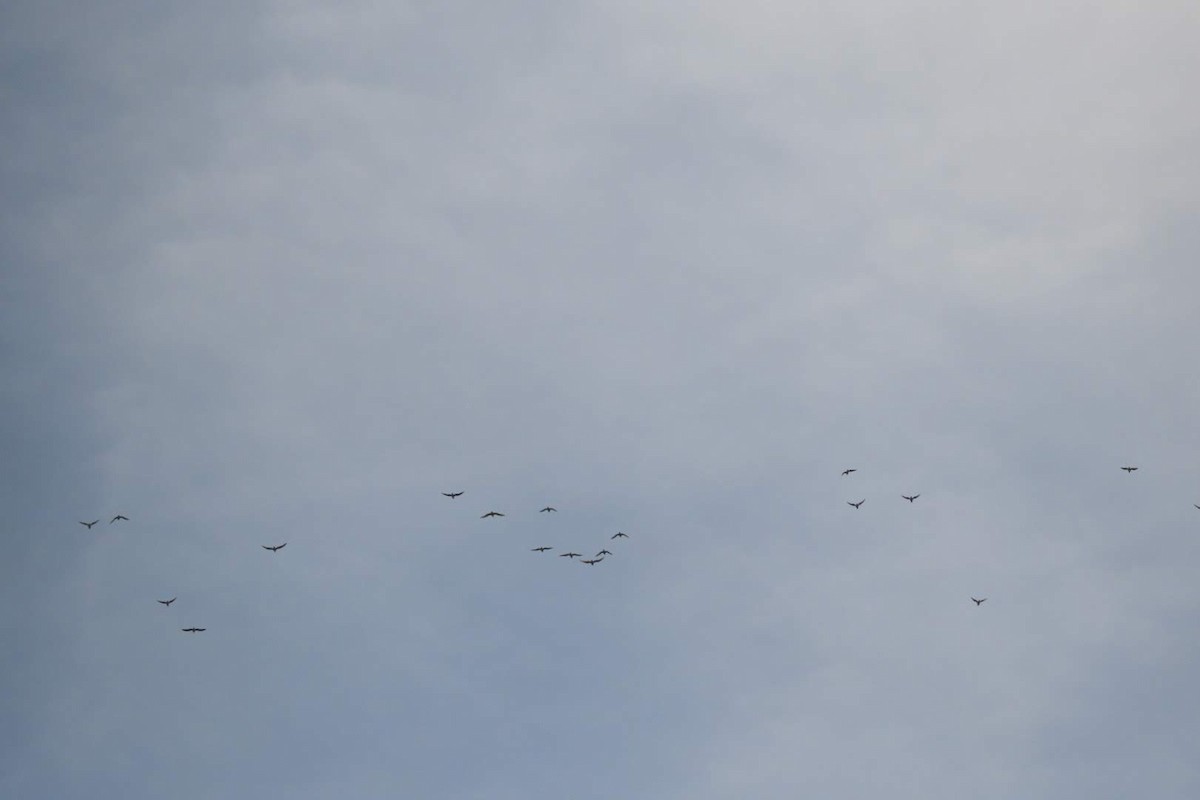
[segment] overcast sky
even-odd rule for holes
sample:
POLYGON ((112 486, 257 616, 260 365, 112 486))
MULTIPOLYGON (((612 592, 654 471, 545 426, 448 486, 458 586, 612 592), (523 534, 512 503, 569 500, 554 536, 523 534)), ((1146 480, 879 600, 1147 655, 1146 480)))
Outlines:
POLYGON ((0 796, 22 800, 324 798, 721 800, 819 798, 1091 800, 1200 797, 1200 424, 1200 159, 1200 13, 1194 3, 694 2, 422 2, 5 3, 0 15, 0 222, 4 555, 0 562, 0 796), (558 553, 613 551, 592 567, 558 553))

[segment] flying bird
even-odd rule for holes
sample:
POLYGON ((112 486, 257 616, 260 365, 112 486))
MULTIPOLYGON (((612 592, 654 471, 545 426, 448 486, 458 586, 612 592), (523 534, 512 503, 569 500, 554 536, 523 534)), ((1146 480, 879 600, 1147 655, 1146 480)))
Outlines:
POLYGON ((1194 506, 1198 509, 1200 509, 1200 505, 1194 504, 1194 506))
POLYGON ((573 552, 564 553, 559 555, 559 557, 567 557, 572 558, 581 556, 582 554, 577 553, 573 552))
POLYGON ((442 493, 445 496, 453 499, 463 494, 463 491, 458 491, 460 492, 442 493))
POLYGON ((602 558, 597 558, 589 560, 584 558, 581 562, 582 563, 590 565, 594 565, 599 562, 605 560, 602 558))
POLYGON ((902 495, 902 498, 907 500, 911 503, 921 495, 918 494, 916 495, 910 496, 906 496, 902 495))
POLYGON ((857 471, 857 469, 845 469, 840 475, 844 476, 848 475, 857 471))
POLYGON ((619 532, 610 537, 610 539, 623 538, 629 538, 628 535, 622 532, 619 532))
POLYGON ((493 511, 490 511, 481 516, 481 518, 497 517, 501 517, 506 516, 502 513, 493 511))
POLYGON ((612 553, 611 552, 606 550, 607 549, 603 549, 597 553, 596 557, 607 555, 611 555, 612 553))
POLYGON ((157 600, 156 602, 165 605, 163 606, 168 606, 175 601, 178 597, 173 597, 172 599, 164 601, 165 600, 157 600))
POLYGON ((553 549, 552 547, 548 546, 542 546, 540 547, 532 548, 531 551, 536 552, 544 552, 553 549))
POLYGON ((1124 466, 1120 468, 1128 473, 1135 471, 1139 468, 1135 466, 1124 466))
POLYGON ((540 513, 551 512, 557 512, 557 509, 552 507, 547 506, 540 510, 540 513))
POLYGON ((269 550, 273 552, 276 552, 286 546, 287 542, 284 543, 276 546, 263 546, 262 545, 263 549, 269 550))
POLYGON ((98 519, 91 522, 86 522, 80 521, 79 524, 83 525, 90 530, 90 529, 101 520, 98 519))
POLYGON ((110 525, 111 524, 119 520, 129 521, 129 518, 120 514, 113 517, 110 521, 110 525))
POLYGON ((864 499, 857 502, 858 503, 847 501, 847 504, 852 506, 856 508, 856 509, 860 508, 863 503, 865 503, 865 497, 864 499))
POLYGON ((191 628, 180 629, 184 632, 194 633, 197 632, 202 632, 206 630, 206 628, 191 627, 191 628))
POLYGON ((985 602, 987 598, 979 599, 977 599, 973 597, 970 598, 975 602, 975 604, 978 606, 985 602))

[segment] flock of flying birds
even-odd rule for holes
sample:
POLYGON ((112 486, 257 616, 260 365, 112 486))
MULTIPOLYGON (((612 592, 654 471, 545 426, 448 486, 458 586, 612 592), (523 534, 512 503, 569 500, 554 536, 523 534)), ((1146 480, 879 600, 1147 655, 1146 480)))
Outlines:
MULTIPOLYGON (((583 554, 571 551, 557 554, 561 557, 567 557, 571 559, 580 558, 582 563, 592 566, 601 562, 607 556, 611 556, 612 552, 606 549, 601 549, 591 559, 583 558, 583 554)), ((506 516, 506 514, 492 510, 482 515, 481 519, 500 517, 506 516)), ((554 549, 553 547, 544 545, 532 548, 531 552, 544 553, 554 549)), ((443 492, 443 496, 454 499, 462 495, 463 491, 443 492)), ((610 537, 610 541, 621 538, 629 538, 628 534, 619 531, 610 537)), ((539 510, 539 513, 556 513, 557 509, 551 506, 546 506, 539 510)))
MULTIPOLYGON (((611 556, 612 552, 606 549, 601 549, 591 559, 583 558, 583 554, 571 551, 557 554, 572 560, 579 558, 583 564, 593 566, 603 561, 606 556, 611 556)), ((276 545, 260 545, 264 549, 275 553, 287 546, 287 542, 276 545)), ((504 513, 492 510, 481 515, 481 519, 504 517, 504 513)), ((555 549, 551 546, 543 545, 531 548, 531 552, 544 553, 555 549)), ((110 520, 110 525, 119 521, 129 521, 130 518, 121 514, 116 514, 110 520)), ((866 501, 866 497, 858 501, 847 501, 847 504, 858 510, 866 501)), ((179 629, 183 632, 192 633, 204 632, 207 628, 193 627, 179 629)), ((452 500, 464 495, 463 491, 441 493, 452 500)), ((89 530, 101 520, 97 519, 89 522, 82 521, 78 522, 89 530)), ((629 538, 628 534, 619 531, 610 537, 611 540, 629 538)), ((921 494, 906 495, 900 497, 912 504, 921 494)), ((177 596, 167 600, 156 600, 167 608, 176 601, 177 596)), ((551 506, 545 506, 538 513, 556 513, 557 509, 551 506)), ((1129 474, 1138 470, 1138 466, 1122 466, 1121 469, 1129 474)), ((988 599, 970 597, 977 607, 988 599)), ((851 468, 841 472, 843 478, 859 470, 851 468)), ((1199 510, 1200 504, 1193 504, 1199 510)))

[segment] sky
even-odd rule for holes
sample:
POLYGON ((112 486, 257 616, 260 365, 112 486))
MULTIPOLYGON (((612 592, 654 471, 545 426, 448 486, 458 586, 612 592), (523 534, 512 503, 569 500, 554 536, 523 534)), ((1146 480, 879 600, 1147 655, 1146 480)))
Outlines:
POLYGON ((1198 190, 1200 14, 1194 3, 696 2, 284 2, 10 2, 0 10, 0 395, 5 533, 0 578, 0 796, 27 799, 382 798, 712 800, 755 798, 1053 800, 1200 797, 1200 505, 1198 190), (559 553, 613 553, 590 567, 559 553))

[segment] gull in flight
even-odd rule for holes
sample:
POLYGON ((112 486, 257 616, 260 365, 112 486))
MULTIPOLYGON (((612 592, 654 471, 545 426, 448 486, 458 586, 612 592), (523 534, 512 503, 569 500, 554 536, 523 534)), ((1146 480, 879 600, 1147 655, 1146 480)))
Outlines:
POLYGON ((629 538, 628 535, 622 532, 618 532, 609 538, 611 539, 622 538, 629 538))
POLYGON ((1120 468, 1128 473, 1130 473, 1137 470, 1139 468, 1136 466, 1124 466, 1120 468))
POLYGON ((446 493, 444 492, 441 494, 452 499, 462 495, 463 494, 462 490, 457 492, 446 493))
POLYGON ((269 550, 273 552, 276 552, 281 549, 287 545, 286 541, 285 543, 275 546, 263 546, 262 545, 263 549, 269 550))
POLYGON ((116 514, 110 521, 110 525, 111 524, 119 520, 129 521, 129 518, 120 514, 116 514))
POLYGON ((79 524, 83 525, 90 530, 90 529, 101 520, 98 519, 91 522, 86 522, 80 521, 79 524))
POLYGON ((163 606, 168 606, 175 601, 178 597, 174 597, 169 600, 157 600, 156 602, 165 605, 163 606))
POLYGON ((197 632, 202 632, 206 630, 206 628, 191 627, 191 628, 180 629, 184 632, 194 633, 197 632))
POLYGON ((918 494, 916 495, 910 496, 906 496, 902 495, 902 498, 907 500, 911 503, 921 495, 918 494))
POLYGON ((979 599, 977 599, 973 597, 970 598, 975 602, 975 604, 978 606, 985 602, 987 598, 979 599))
POLYGON ((542 546, 540 547, 532 548, 531 551, 536 552, 544 552, 553 549, 552 547, 548 546, 542 546))
POLYGON ((551 512, 557 512, 557 509, 553 507, 547 506, 540 510, 540 513, 551 512))
POLYGON ((574 558, 583 555, 578 553, 573 552, 564 553, 559 555, 559 557, 565 557, 574 558))
POLYGON ((845 469, 840 475, 844 476, 848 475, 857 471, 857 469, 845 469))
POLYGON ((847 504, 852 506, 856 508, 856 509, 860 508, 863 503, 865 503, 865 497, 864 499, 857 502, 858 503, 847 501, 847 504))
POLYGON ((597 558, 589 560, 584 558, 581 562, 582 563, 590 565, 594 565, 599 562, 605 560, 602 558, 597 558))
POLYGON ((501 517, 505 516, 504 514, 499 512, 494 511, 490 511, 481 516, 481 518, 497 517, 501 517))
POLYGON ((607 549, 603 549, 597 553, 596 556, 597 557, 608 555, 609 555, 613 554, 611 552, 606 550, 607 549))

